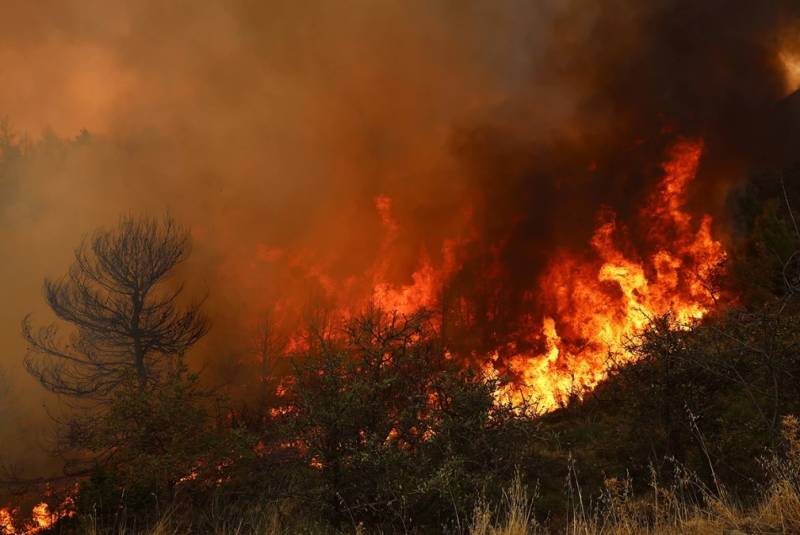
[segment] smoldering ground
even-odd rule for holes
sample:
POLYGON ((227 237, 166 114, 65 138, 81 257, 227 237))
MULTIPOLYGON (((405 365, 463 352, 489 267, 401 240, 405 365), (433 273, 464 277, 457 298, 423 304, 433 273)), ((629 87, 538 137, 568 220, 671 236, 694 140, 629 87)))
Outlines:
POLYGON ((2 458, 23 473, 49 472, 58 462, 45 463, 50 421, 42 405, 59 406, 25 375, 19 321, 31 311, 36 322, 50 321, 41 296, 42 279, 65 274, 72 251, 84 235, 129 213, 170 213, 193 230, 194 252, 177 276, 189 280, 188 294, 208 294, 207 310, 216 328, 192 359, 229 382, 236 382, 236 360, 263 311, 278 303, 301 302, 311 294, 337 293, 344 301, 368 296, 369 290, 359 276, 376 264, 386 232, 374 205, 376 196, 390 197, 398 228, 385 274, 389 283, 407 284, 422 254, 441 264, 445 239, 459 243, 459 269, 452 277, 452 293, 499 313, 487 329, 488 344, 513 334, 540 271, 556 248, 585 245, 599 207, 608 204, 628 219, 655 178, 664 148, 679 135, 705 137, 708 151, 693 200, 703 211, 720 212, 728 186, 740 179, 751 160, 776 142, 771 110, 789 91, 785 57, 797 48, 798 7, 792 2, 658 0, 654 2, 518 1, 335 1, 137 2, 78 0, 3 4, 0 11, 0 113, 8 117, 24 155, 4 154, 0 183, 1 255, 0 360, 9 388, 3 399, 2 458), (492 267, 494 288, 478 283, 492 267))

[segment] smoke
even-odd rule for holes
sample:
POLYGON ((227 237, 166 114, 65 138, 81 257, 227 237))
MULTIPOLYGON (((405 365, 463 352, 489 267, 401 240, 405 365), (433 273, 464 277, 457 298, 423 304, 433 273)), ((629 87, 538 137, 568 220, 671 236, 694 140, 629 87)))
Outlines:
POLYGON ((655 178, 666 146, 680 136, 705 138, 707 151, 694 199, 704 211, 719 214, 728 187, 777 142, 771 126, 777 101, 786 95, 793 49, 785 41, 799 21, 795 2, 661 0, 646 3, 623 0, 600 4, 584 0, 523 3, 515 0, 411 2, 393 0, 229 2, 53 1, 5 4, 0 9, 0 111, 31 144, 28 154, 0 167, 0 296, 0 364, 6 372, 11 393, 0 399, 14 416, 0 431, 0 457, 26 470, 43 469, 49 420, 41 405, 56 406, 23 371, 19 320, 30 311, 38 323, 50 320, 41 298, 42 279, 63 275, 82 236, 129 213, 170 213, 193 230, 195 252, 177 275, 189 281, 189 293, 210 295, 206 306, 216 328, 194 358, 222 380, 236 382, 237 363, 262 312, 296 309, 315 295, 353 303, 368 297, 376 265, 388 284, 409 285, 422 257, 439 267, 448 262, 446 243, 455 244, 457 262, 446 291, 470 304, 480 330, 464 350, 482 350, 514 335, 530 310, 538 275, 557 249, 584 246, 601 206, 609 206, 629 220, 655 178), (376 198, 391 198, 391 216, 396 225, 387 259, 387 228, 374 204, 376 198))
MULTIPOLYGON (((724 223, 723 209, 730 186, 743 179, 754 165, 775 165, 783 154, 795 150, 778 103, 785 94, 791 70, 781 64, 789 28, 797 28, 798 7, 782 1, 766 5, 747 2, 689 2, 666 0, 644 4, 622 1, 595 7, 578 2, 550 12, 550 37, 527 75, 527 94, 506 100, 499 111, 463 130, 455 148, 481 204, 477 215, 480 243, 455 281, 455 291, 477 305, 477 317, 485 318, 483 351, 500 346, 526 325, 527 313, 536 308, 537 279, 558 248, 584 248, 600 207, 611 207, 623 221, 635 224, 635 217, 659 175, 667 147, 680 138, 704 139, 706 151, 690 202, 697 213, 710 213, 724 223), (501 265, 488 285, 476 287, 475 281, 484 281, 488 265, 501 265), (555 128, 545 120, 550 109, 562 111, 555 128), (558 98, 546 92, 553 87, 558 98)), ((634 242, 648 233, 646 228, 630 228, 634 242)))

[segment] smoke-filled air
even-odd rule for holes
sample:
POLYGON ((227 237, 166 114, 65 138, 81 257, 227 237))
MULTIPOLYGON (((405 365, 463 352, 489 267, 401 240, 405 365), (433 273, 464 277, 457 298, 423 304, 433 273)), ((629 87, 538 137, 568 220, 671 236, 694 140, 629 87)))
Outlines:
POLYGON ((436 0, 191 1, 49 0, 0 4, 0 447, 0 535, 47 533, 395 533, 686 533, 689 519, 718 530, 800 529, 800 507, 770 525, 778 489, 785 505, 800 496, 800 456, 797 335, 800 252, 800 5, 793 1, 695 0, 436 0))

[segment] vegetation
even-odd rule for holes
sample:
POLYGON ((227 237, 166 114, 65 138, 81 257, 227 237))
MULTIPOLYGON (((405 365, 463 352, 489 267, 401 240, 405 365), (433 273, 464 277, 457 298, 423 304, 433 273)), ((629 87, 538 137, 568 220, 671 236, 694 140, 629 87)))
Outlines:
POLYGON ((496 384, 463 369, 444 358, 428 316, 422 312, 408 317, 373 310, 349 322, 342 340, 316 335, 317 342, 298 361, 285 432, 292 443, 299 444, 299 466, 308 471, 303 502, 312 505, 332 525, 341 527, 355 523, 406 530, 442 527, 457 529, 473 508, 473 497, 497 487, 510 478, 515 466, 524 463, 529 452, 523 441, 536 432, 534 421, 492 402, 496 384))
MULTIPOLYGON (((800 373, 800 233, 791 199, 800 199, 800 168, 757 178, 742 197, 737 217, 741 230, 722 279, 716 282, 729 304, 697 325, 678 325, 669 315, 652 319, 649 328, 628 343, 636 363, 610 367, 608 379, 594 391, 545 416, 497 401, 498 381, 450 359, 442 347, 433 316, 423 311, 409 315, 374 309, 351 318, 344 326, 320 319, 310 323, 285 379, 262 377, 279 393, 240 403, 228 402, 203 389, 183 361, 183 354, 208 330, 198 305, 179 308, 180 284, 165 292, 155 290, 188 250, 188 236, 169 220, 126 219, 115 230, 99 232, 88 246, 82 246, 66 280, 46 283, 46 299, 58 316, 77 327, 68 344, 59 344, 52 328, 34 331, 26 321, 23 330, 32 350, 28 369, 49 389, 93 402, 88 409, 62 422, 60 443, 81 468, 82 481, 73 502, 77 515, 57 523, 63 533, 469 533, 473 535, 539 533, 717 533, 721 532, 796 533, 800 528, 800 373)), ((280 344, 265 333, 264 357, 280 344)))
MULTIPOLYGON (((795 417, 787 417, 782 425, 785 447, 784 454, 770 458, 765 464, 767 482, 761 489, 758 500, 746 509, 735 503, 729 495, 712 491, 693 475, 684 472, 675 484, 663 488, 655 478, 638 497, 629 480, 607 479, 595 501, 572 500, 569 514, 562 526, 555 527, 546 520, 538 520, 539 499, 523 483, 519 475, 514 478, 500 501, 493 505, 486 501, 478 501, 465 525, 464 532, 473 535, 544 535, 558 533, 581 535, 647 535, 773 533, 797 533, 800 528, 800 489, 797 476, 800 469, 800 425, 795 417)), ((280 535, 292 533, 324 534, 337 532, 317 523, 305 521, 295 515, 287 522, 275 508, 262 508, 236 520, 210 518, 208 525, 213 533, 224 535, 280 535)), ((186 533, 193 527, 166 513, 147 533, 153 535, 186 533)), ((361 524, 344 529, 341 533, 365 534, 366 530, 361 524)), ((86 532, 93 535, 101 532, 95 523, 90 521, 86 532)), ((122 529, 113 533, 132 533, 122 529)))

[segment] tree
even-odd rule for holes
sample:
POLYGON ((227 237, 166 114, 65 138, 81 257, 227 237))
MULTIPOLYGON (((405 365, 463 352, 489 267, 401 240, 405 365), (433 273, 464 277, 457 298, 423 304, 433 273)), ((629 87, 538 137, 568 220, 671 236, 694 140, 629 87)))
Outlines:
POLYGON ((214 482, 226 476, 232 458, 243 461, 252 450, 252 442, 245 443, 239 433, 216 427, 209 409, 212 400, 199 384, 199 377, 181 368, 153 389, 141 390, 133 383, 117 389, 99 414, 71 419, 58 439, 67 472, 88 474, 88 479, 82 482, 76 501, 79 515, 92 516, 100 525, 111 524, 122 510, 138 519, 147 519, 158 512, 158 504, 178 499, 178 492, 186 493, 190 499, 203 500, 216 486, 214 482))
POLYGON ((295 473, 306 474, 302 481, 308 503, 335 525, 362 523, 378 532, 434 532, 452 528, 453 512, 459 518, 469 517, 479 497, 497 498, 517 467, 538 468, 530 443, 537 425, 525 415, 493 402, 498 383, 446 356, 438 333, 429 313, 422 311, 407 315, 372 308, 347 320, 343 333, 310 332, 307 349, 296 355, 295 370, 287 391, 286 433, 279 442, 295 445, 299 464, 295 473))
POLYGON ((56 324, 34 329, 28 316, 23 321, 22 331, 29 348, 24 362, 28 371, 47 389, 53 392, 81 398, 107 400, 123 384, 132 380, 142 390, 157 384, 167 369, 208 332, 209 324, 200 309, 200 301, 181 308, 178 303, 183 288, 181 284, 162 290, 170 273, 189 254, 189 232, 169 217, 161 219, 125 217, 114 229, 98 231, 76 249, 74 262, 65 277, 59 280, 45 280, 44 287, 46 301, 58 318, 74 326, 75 330, 64 341, 56 324))
POLYGON ((408 316, 376 310, 371 310, 348 321, 341 336, 312 329, 308 351, 299 356, 289 393, 293 409, 289 412, 290 442, 302 444, 303 465, 318 467, 319 487, 313 494, 324 497, 320 507, 337 523, 347 522, 350 515, 382 517, 389 504, 396 503, 396 489, 405 485, 415 471, 403 449, 412 449, 420 442, 427 429, 422 417, 426 411, 429 383, 440 358, 427 313, 421 312, 408 316))

